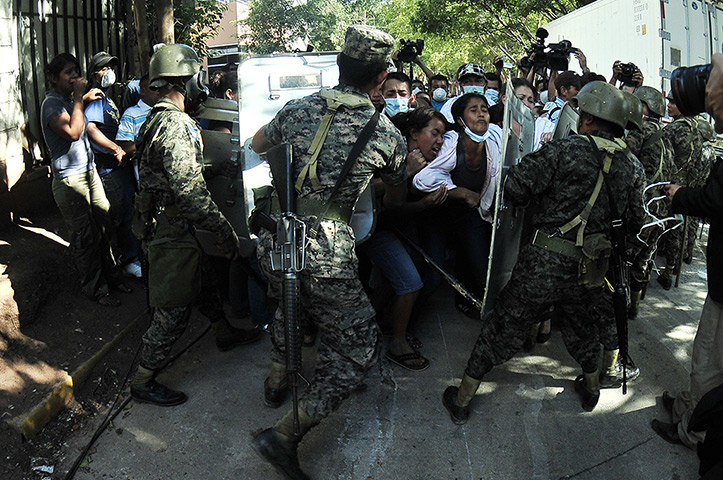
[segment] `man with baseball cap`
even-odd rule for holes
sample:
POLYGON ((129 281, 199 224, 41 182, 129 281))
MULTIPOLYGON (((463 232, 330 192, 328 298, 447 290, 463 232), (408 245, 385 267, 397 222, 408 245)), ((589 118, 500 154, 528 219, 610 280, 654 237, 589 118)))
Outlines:
MULTIPOLYGON (((318 221, 318 230, 310 229, 304 270, 298 274, 300 282, 300 306, 319 328, 319 342, 315 372, 310 384, 298 401, 298 434, 294 431, 294 408, 273 426, 254 436, 251 446, 288 479, 309 479, 300 468, 297 455, 297 445, 305 433, 336 409, 344 398, 361 385, 366 372, 376 361, 379 349, 378 330, 374 322, 374 311, 359 280, 353 233, 348 223, 355 203, 376 172, 385 184, 384 205, 390 207, 400 206, 406 198, 406 144, 400 133, 384 115, 379 116, 369 97, 385 80, 394 41, 389 34, 369 26, 354 25, 348 28, 343 49, 337 60, 339 67, 339 85, 287 103, 270 123, 259 130, 252 140, 252 148, 260 154, 275 145, 290 143, 293 148, 292 170, 296 178, 287 180, 296 184, 298 218, 310 225, 318 221), (350 151, 367 124, 374 128, 350 172, 332 196, 350 151)), ((268 406, 279 407, 288 391, 283 313, 277 309, 276 320, 272 325, 272 367, 264 386, 265 401, 268 406)), ((283 273, 272 269, 270 256, 273 246, 275 233, 261 228, 257 253, 260 265, 269 281, 269 293, 277 300, 281 300, 283 273)), ((280 208, 272 202, 271 216, 278 221, 280 208)))

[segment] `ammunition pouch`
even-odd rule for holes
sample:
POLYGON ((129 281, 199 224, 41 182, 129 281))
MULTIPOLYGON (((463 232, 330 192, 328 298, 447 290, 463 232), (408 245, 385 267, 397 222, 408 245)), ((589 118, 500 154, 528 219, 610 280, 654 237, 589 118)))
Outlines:
POLYGON ((201 288, 201 277, 200 273, 202 252, 200 245, 189 229, 171 224, 166 221, 162 221, 157 224, 155 235, 148 245, 149 277, 149 303, 151 307, 175 307, 189 305, 200 292, 201 288))
POLYGON ((612 244, 604 234, 590 234, 585 236, 582 247, 577 247, 573 241, 549 235, 539 230, 534 233, 532 244, 541 248, 569 257, 579 259, 578 276, 578 284, 590 288, 598 288, 604 284, 605 275, 608 269, 609 261, 612 250, 612 244))
POLYGON ((584 238, 579 266, 578 279, 578 284, 590 288, 599 288, 604 284, 605 278, 609 265, 609 261, 612 251, 612 244, 605 234, 597 233, 599 234, 589 234, 584 238))
MULTIPOLYGON (((353 209, 336 204, 332 202, 328 206, 324 203, 313 199, 305 198, 296 198, 296 204, 297 214, 305 216, 318 216, 323 215, 324 219, 337 221, 349 224, 353 213, 353 209)), ((279 202, 277 197, 271 197, 271 212, 276 214, 281 213, 279 202)))
POLYGON ((157 222, 153 215, 155 207, 152 193, 143 191, 134 195, 134 215, 132 225, 132 231, 139 240, 149 240, 153 235, 157 222))

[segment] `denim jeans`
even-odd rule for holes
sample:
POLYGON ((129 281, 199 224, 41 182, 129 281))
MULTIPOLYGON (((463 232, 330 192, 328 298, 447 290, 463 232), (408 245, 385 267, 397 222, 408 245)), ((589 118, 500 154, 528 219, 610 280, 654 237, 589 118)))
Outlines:
POLYGON ((392 286, 396 295, 400 296, 420 290, 423 286, 422 280, 409 253, 394 232, 386 230, 377 230, 363 245, 364 250, 372 261, 379 269, 392 286))

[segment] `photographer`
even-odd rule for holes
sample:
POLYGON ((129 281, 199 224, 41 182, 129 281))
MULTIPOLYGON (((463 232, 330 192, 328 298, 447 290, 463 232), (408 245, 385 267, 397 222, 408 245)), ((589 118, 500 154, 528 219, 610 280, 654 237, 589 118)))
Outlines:
POLYGON ((617 87, 618 80, 621 84, 619 89, 633 93, 638 87, 642 86, 644 79, 642 72, 635 64, 631 63, 623 64, 620 60, 616 60, 613 64, 613 73, 609 83, 617 87))
MULTIPOLYGON (((550 85, 554 84, 557 95, 555 99, 547 104, 550 108, 548 116, 551 121, 556 124, 561 110, 565 103, 576 95, 581 87, 581 77, 575 72, 568 70, 558 75, 556 71, 553 71, 550 78, 550 85)), ((552 90, 549 97, 552 98, 552 90)))

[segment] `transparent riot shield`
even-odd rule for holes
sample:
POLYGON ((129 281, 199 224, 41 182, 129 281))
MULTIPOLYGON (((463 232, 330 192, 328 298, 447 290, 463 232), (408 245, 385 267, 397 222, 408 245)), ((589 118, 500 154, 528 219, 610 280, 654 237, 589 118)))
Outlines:
POLYGON ((579 117, 579 113, 575 110, 569 102, 564 104, 563 108, 561 110, 553 135, 553 139, 561 139, 569 137, 569 136, 577 133, 577 125, 579 117))
POLYGON ((495 199, 495 210, 485 293, 483 315, 491 311, 499 293, 509 280, 518 256, 521 241, 530 224, 526 209, 513 207, 506 202, 504 196, 504 186, 510 167, 517 164, 523 156, 533 150, 535 122, 532 111, 516 97, 510 83, 508 83, 506 98, 504 118, 501 161, 501 170, 497 180, 495 199))

